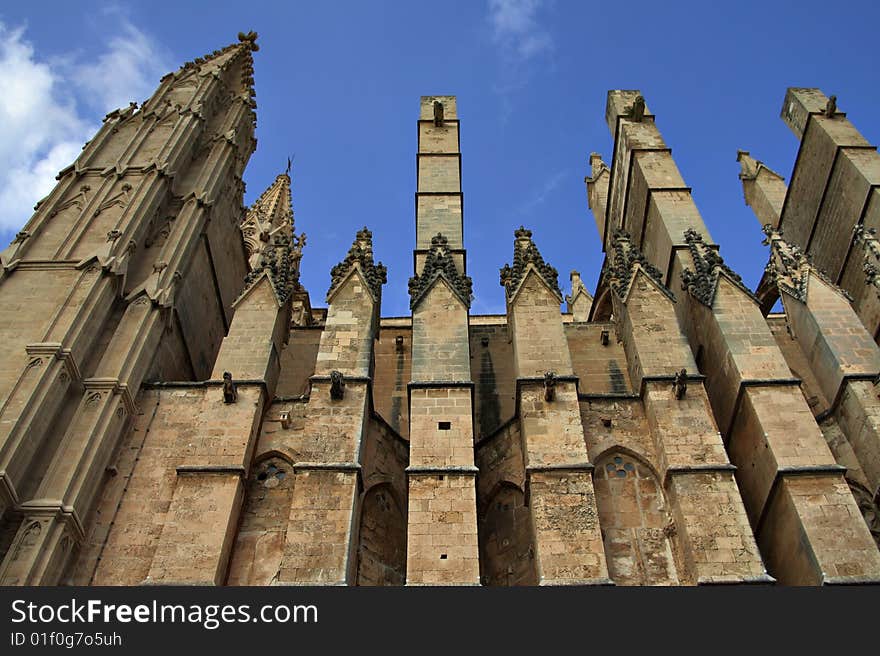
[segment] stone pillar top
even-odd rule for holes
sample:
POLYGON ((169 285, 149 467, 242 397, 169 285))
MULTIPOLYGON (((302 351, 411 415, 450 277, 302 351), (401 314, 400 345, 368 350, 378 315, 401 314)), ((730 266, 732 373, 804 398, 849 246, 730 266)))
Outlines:
POLYGON ((653 116, 644 103, 644 98, 639 90, 609 90, 607 97, 605 116, 608 127, 612 134, 615 134, 618 119, 633 116, 634 107, 641 117, 646 117, 653 120, 653 116), (641 97, 641 106, 639 109, 637 101, 641 97))
POLYGON ((828 106, 829 99, 819 88, 803 88, 791 87, 787 89, 780 116, 785 123, 799 139, 803 136, 810 114, 825 113, 828 106))
POLYGON ((421 96, 420 101, 420 120, 432 120, 435 118, 434 109, 434 102, 440 102, 443 106, 443 115, 445 119, 457 119, 457 103, 456 96, 452 95, 432 95, 428 96, 421 96))

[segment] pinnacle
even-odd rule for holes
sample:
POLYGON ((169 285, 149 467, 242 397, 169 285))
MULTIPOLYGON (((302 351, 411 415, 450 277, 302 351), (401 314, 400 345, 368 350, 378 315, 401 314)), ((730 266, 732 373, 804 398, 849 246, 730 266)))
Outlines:
POLYGON ((739 176, 741 180, 753 180, 757 177, 761 170, 764 170, 776 177, 784 179, 781 175, 768 167, 761 161, 753 158, 748 151, 742 150, 737 150, 737 161, 740 163, 741 169, 739 176))
POLYGON ((239 42, 248 44, 248 45, 252 51, 259 51, 259 45, 255 42, 258 36, 257 32, 252 30, 246 33, 242 32, 238 32, 238 38, 239 42))
POLYGON ((274 217, 281 202, 286 202, 287 206, 284 210, 289 210, 292 223, 291 180, 287 172, 277 175, 275 179, 247 210, 247 217, 254 213, 260 213, 270 221, 274 217))

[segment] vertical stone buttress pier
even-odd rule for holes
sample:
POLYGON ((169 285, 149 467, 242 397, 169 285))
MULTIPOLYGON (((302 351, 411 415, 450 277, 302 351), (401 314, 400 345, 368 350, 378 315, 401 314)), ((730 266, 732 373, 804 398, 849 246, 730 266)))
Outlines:
POLYGON ((235 538, 243 497, 244 485, 265 408, 273 397, 279 374, 279 355, 288 336, 291 293, 299 286, 294 272, 299 260, 290 252, 295 242, 290 205, 290 177, 282 173, 245 218, 244 227, 263 208, 265 197, 271 196, 268 218, 271 236, 251 264, 244 291, 233 304, 235 314, 228 333, 223 341, 209 381, 194 413, 201 427, 184 450, 176 469, 176 479, 170 505, 145 583, 167 585, 220 585, 224 583, 230 554, 235 538))
POLYGON ((613 235, 602 283, 609 286, 617 325, 627 356, 631 381, 640 394, 659 461, 659 473, 673 513, 662 532, 677 545, 676 554, 680 582, 694 584, 771 582, 765 571, 724 445, 713 416, 702 376, 698 373, 691 349, 676 320, 674 294, 663 284, 661 272, 645 259, 626 232, 619 230, 613 235))
MULTIPOLYGON (((840 428, 846 437, 863 472, 872 498, 880 503, 880 405, 875 386, 880 367, 880 350, 849 300, 865 299, 864 291, 876 295, 876 287, 862 283, 850 296, 830 279, 800 247, 783 237, 783 231, 778 228, 787 188, 780 177, 768 174, 766 166, 740 150, 739 158, 745 197, 763 227, 770 250, 770 259, 761 283, 775 292, 772 299, 781 297, 790 333, 799 345, 840 428), (771 204, 760 202, 762 198, 779 199, 771 204)), ((862 247, 866 239, 874 239, 866 229, 856 230, 856 248, 862 247)), ((812 247, 814 254, 828 247, 814 240, 812 247)), ((835 121, 845 121, 844 116, 836 116, 835 121)), ((868 152, 857 149, 862 157, 868 152)), ((805 159, 800 166, 808 167, 805 159)), ((860 258, 854 267, 863 263, 860 258)))
POLYGON ((694 353, 697 367, 706 375, 706 390, 736 473, 746 510, 771 575, 786 584, 816 584, 876 580, 880 573, 880 557, 843 476, 842 468, 836 463, 762 315, 758 302, 721 258, 641 95, 636 91, 610 91, 605 117, 615 138, 603 240, 607 252, 614 230, 625 229, 650 263, 661 271, 665 285, 677 287, 676 315, 694 353))
POLYGON ((540 585, 589 585, 610 583, 593 487, 592 470, 585 444, 577 388, 560 310, 562 299, 556 270, 545 263, 531 238, 532 232, 522 227, 515 232, 513 265, 501 269, 501 282, 506 288, 508 323, 512 335, 517 381, 517 404, 525 457, 527 503, 531 509, 536 573, 540 585))
POLYGON ((378 327, 382 286, 387 278, 383 264, 374 264, 371 232, 365 228, 358 232, 347 256, 331 270, 331 286, 327 294, 328 310, 325 326, 320 339, 315 372, 310 381, 309 401, 305 411, 305 432, 295 449, 300 459, 293 464, 294 475, 293 495, 281 564, 276 581, 278 585, 320 584, 325 585, 354 585, 356 578, 358 503, 362 489, 361 472, 362 454, 369 418, 373 345, 378 327))
POLYGON ((873 270, 868 273, 871 282, 876 278, 877 264, 876 254, 865 250, 865 244, 855 239, 854 228, 868 230, 880 228, 880 155, 838 108, 836 98, 826 96, 816 88, 788 88, 783 104, 781 118, 801 141, 797 158, 778 224, 788 242, 812 257, 815 266, 852 295, 854 308, 875 341, 880 335, 880 300, 873 285, 865 285, 865 260, 873 270))
POLYGON ((787 243, 778 231, 767 228, 767 240, 771 248, 771 257, 768 269, 780 292, 790 332, 799 345, 822 392, 831 405, 831 411, 850 445, 866 478, 872 498, 877 499, 880 494, 880 406, 875 383, 880 373, 880 350, 857 316, 844 292, 813 266, 800 249, 787 243))
POLYGON ((409 384, 410 454, 408 473, 407 585, 455 584, 479 585, 479 566, 474 454, 473 405, 474 386, 471 380, 469 344, 469 309, 471 298, 471 280, 465 275, 460 172, 459 124, 454 96, 421 97, 417 164, 415 276, 409 280, 412 315, 412 380, 409 384))
MULTIPOLYGON (((136 409, 134 400, 165 331, 171 329, 175 299, 188 274, 192 256, 205 239, 232 229, 241 205, 243 168, 255 146, 251 51, 257 49, 253 32, 233 44, 164 77, 157 92, 138 110, 135 105, 111 113, 75 163, 59 174, 59 183, 1 257, 0 294, 28 307, 13 322, 11 337, 2 339, 0 397, 0 510, 13 506, 24 518, 0 569, 0 584, 55 584, 84 537, 84 525, 119 439, 136 409), (25 481, 41 481, 25 495, 25 481), (40 471, 37 454, 50 463, 40 471)), ((222 298, 223 313, 232 299, 222 298)))

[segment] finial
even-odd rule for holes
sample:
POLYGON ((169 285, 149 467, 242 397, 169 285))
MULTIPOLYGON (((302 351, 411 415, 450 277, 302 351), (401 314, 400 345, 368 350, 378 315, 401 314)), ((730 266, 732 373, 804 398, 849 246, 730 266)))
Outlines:
POLYGON ((837 108, 837 100, 836 95, 831 95, 827 101, 824 113, 827 117, 831 118, 836 114, 837 108))
POLYGON ((252 30, 246 33, 242 32, 238 32, 238 37, 239 41, 243 43, 247 43, 252 51, 258 51, 259 47, 255 40, 258 38, 258 33, 252 30))
POLYGON ((630 110, 630 114, 628 118, 636 122, 641 122, 644 117, 646 106, 644 97, 641 95, 637 95, 630 110))
POLYGON ((287 165, 285 173, 289 175, 291 169, 292 161, 291 157, 287 157, 287 165))

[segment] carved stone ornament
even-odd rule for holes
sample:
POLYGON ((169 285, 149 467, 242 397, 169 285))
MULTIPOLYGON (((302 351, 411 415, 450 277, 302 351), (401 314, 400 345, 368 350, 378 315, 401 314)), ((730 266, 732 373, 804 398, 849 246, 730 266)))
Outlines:
MULTIPOLYGON (((632 243, 631 236, 626 231, 618 229, 612 234, 611 249, 602 276, 610 288, 621 300, 625 300, 632 279, 638 265, 651 279, 656 282, 661 291, 670 298, 675 299, 672 293, 663 283, 663 274, 647 260, 639 248, 632 243)), ((603 344, 607 343, 603 338, 603 344)))
POLYGON ((854 243, 861 246, 864 251, 863 268, 866 284, 874 287, 879 299, 880 297, 880 275, 880 244, 876 237, 876 230, 872 228, 866 229, 862 224, 858 224, 853 231, 854 243))
POLYGON ((808 279, 810 272, 822 279, 825 283, 838 291, 851 301, 852 297, 844 290, 837 286, 826 274, 813 264, 811 257, 803 252, 799 247, 784 240, 782 231, 767 223, 762 229, 766 236, 762 243, 771 247, 770 257, 765 269, 768 278, 782 290, 802 302, 806 303, 808 279))
POLYGON ((354 267, 358 265, 374 298, 378 300, 381 296, 381 288, 387 281, 387 268, 381 263, 374 263, 372 243, 372 232, 365 227, 358 232, 354 241, 345 258, 331 269, 331 283, 327 296, 328 300, 338 286, 344 281, 354 267))
POLYGON ((344 398, 345 388, 345 383, 344 376, 340 371, 334 370, 330 373, 331 386, 330 391, 331 400, 340 400, 344 398))
POLYGON ((448 239, 439 232, 436 236, 432 237, 430 250, 427 255, 421 275, 416 275, 410 278, 408 288, 411 299, 409 308, 414 309, 437 278, 443 277, 461 301, 469 308, 472 298, 472 281, 470 277, 459 273, 448 245, 448 239))
POLYGON ((534 267, 546 283, 561 299, 563 295, 558 283, 558 271, 553 267, 545 262, 538 249, 532 240, 532 231, 521 226, 514 233, 515 238, 514 245, 513 264, 502 267, 500 271, 500 284, 505 287, 508 299, 514 295, 525 277, 529 264, 534 267))
POLYGON ((237 402, 237 389, 235 384, 233 381, 231 372, 223 372, 223 389, 224 403, 228 404, 237 402))
POLYGON ((554 401, 556 396, 557 376, 556 372, 552 371, 549 371, 544 374, 543 386, 544 390, 544 400, 548 402, 554 401))
POLYGON ((274 236, 270 244, 266 245, 263 250, 258 265, 249 272, 245 279, 245 291, 258 280, 262 272, 266 272, 278 298, 281 303, 287 300, 293 292, 301 289, 299 278, 299 261, 302 256, 299 237, 278 232, 274 236))
POLYGON ((442 102, 435 100, 433 103, 434 125, 438 127, 442 127, 444 123, 444 107, 442 102))
POLYGON ((724 275, 751 298, 758 302, 757 298, 744 284, 740 276, 727 266, 716 250, 706 245, 701 234, 690 228, 685 231, 684 236, 694 263, 694 270, 687 268, 682 271, 682 288, 702 304, 711 309, 717 289, 719 277, 724 275))
POLYGON ((687 370, 683 368, 675 374, 672 386, 673 392, 676 399, 681 400, 685 397, 687 389, 687 370))

